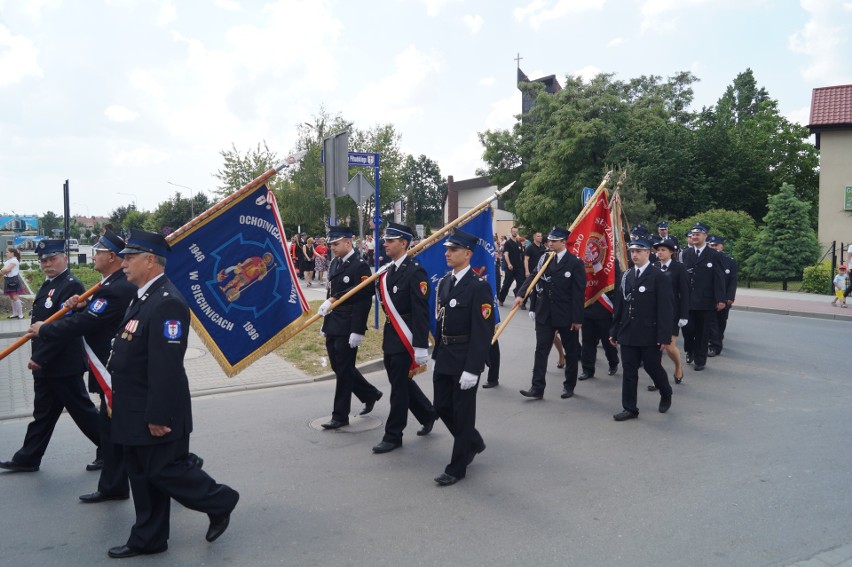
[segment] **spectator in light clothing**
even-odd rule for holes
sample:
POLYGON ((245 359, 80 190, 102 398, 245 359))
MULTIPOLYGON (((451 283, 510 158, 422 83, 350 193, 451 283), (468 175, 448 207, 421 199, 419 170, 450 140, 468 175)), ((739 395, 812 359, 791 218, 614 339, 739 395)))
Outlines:
POLYGON ((834 277, 833 284, 835 293, 835 297, 831 304, 835 306, 839 299, 841 308, 846 308, 845 292, 847 288, 847 270, 846 266, 842 265, 838 267, 838 274, 834 277))
POLYGON ((6 259, 0 272, 4 276, 3 289, 4 295, 8 296, 11 302, 12 308, 12 313, 8 318, 15 319, 23 319, 23 310, 22 303, 19 297, 21 291, 22 285, 19 274, 20 252, 13 246, 8 246, 6 253, 6 259))

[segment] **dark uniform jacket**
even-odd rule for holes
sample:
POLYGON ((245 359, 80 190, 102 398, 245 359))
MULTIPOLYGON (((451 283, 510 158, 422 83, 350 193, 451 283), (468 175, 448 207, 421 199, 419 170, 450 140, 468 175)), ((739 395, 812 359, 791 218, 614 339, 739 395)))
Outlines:
POLYGON ((723 252, 718 252, 719 255, 722 261, 722 266, 725 277, 725 299, 729 301, 734 301, 738 284, 738 266, 736 260, 723 252))
POLYGON ((112 436, 115 443, 133 446, 171 442, 188 435, 192 430, 192 421, 190 395, 184 363, 190 321, 189 308, 177 289, 164 274, 156 280, 141 298, 134 299, 119 326, 107 367, 112 377, 113 391, 112 436), (171 432, 161 437, 151 436, 147 424, 165 425, 171 428, 171 432))
MULTIPOLYGON (((41 366, 40 370, 32 372, 35 378, 58 376, 80 375, 88 369, 80 336, 66 336, 60 340, 46 341, 37 337, 32 340, 32 360, 41 366)), ((45 281, 38 291, 33 302, 31 323, 45 320, 61 309, 64 302, 74 295, 78 295, 84 292, 84 286, 67 269, 50 281, 45 281)), ((70 318, 73 315, 69 312, 66 316, 70 318)))
MULTIPOLYGON (((673 306, 674 320, 689 318, 689 290, 688 275, 684 266, 679 262, 672 260, 668 266, 666 271, 662 273, 670 279, 673 296, 673 306)), ((661 266, 657 265, 658 269, 661 266)))
POLYGON ((439 374, 460 375, 464 372, 469 372, 478 376, 482 373, 490 350, 495 327, 494 300, 491 286, 470 269, 450 291, 452 271, 438 282, 436 307, 438 314, 436 328, 436 343, 432 357, 435 361, 434 371, 439 374))
POLYGON ((634 268, 623 275, 621 290, 616 297, 613 325, 610 331, 610 336, 624 346, 651 346, 670 343, 673 333, 673 308, 671 282, 659 269, 648 263, 637 280, 634 268))
MULTIPOLYGON (((370 285, 365 288, 325 316, 323 321, 322 332, 329 336, 348 336, 353 333, 362 335, 366 333, 368 316, 373 295, 370 285)), ((344 261, 334 257, 329 268, 329 287, 327 298, 332 298, 338 299, 350 290, 372 275, 366 260, 356 251, 344 261)))
POLYGON ((706 245, 699 257, 692 246, 688 248, 683 253, 682 262, 687 272, 690 291, 690 310, 716 310, 716 304, 725 301, 725 290, 724 273, 722 265, 722 260, 719 253, 706 245))
MULTIPOLYGON (((425 270, 417 261, 407 256, 398 268, 386 276, 387 289, 390 297, 397 311, 408 326, 412 333, 412 347, 428 348, 429 318, 429 309, 428 300, 430 291, 429 278, 425 270)), ((383 352, 388 355, 407 351, 392 324, 387 320, 384 325, 383 338, 383 352)), ((383 302, 382 307, 387 312, 387 308, 383 302)))
MULTIPOLYGON (((130 302, 136 296, 137 288, 127 280, 123 271, 119 269, 104 280, 97 292, 92 295, 86 309, 76 312, 72 316, 41 326, 38 337, 47 342, 57 341, 65 338, 82 336, 99 360, 106 366, 111 348, 111 343, 130 302)), ((90 391, 101 391, 96 388, 97 382, 90 377, 90 391)))
MULTIPOLYGON (((536 323, 549 325, 553 327, 567 327, 573 324, 582 324, 584 315, 586 276, 584 263, 567 250, 559 262, 554 258, 537 284, 531 308, 536 314, 536 323)), ((518 294, 523 296, 537 273, 548 258, 547 254, 541 257, 539 264, 526 280, 518 294)))

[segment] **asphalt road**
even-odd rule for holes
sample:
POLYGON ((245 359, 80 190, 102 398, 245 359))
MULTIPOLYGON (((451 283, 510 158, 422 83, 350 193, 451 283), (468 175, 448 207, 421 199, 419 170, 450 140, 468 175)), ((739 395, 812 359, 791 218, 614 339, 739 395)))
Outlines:
MULTIPOLYGON (((334 384, 328 382, 194 399, 193 450, 206 458, 205 470, 243 494, 228 532, 212 545, 204 541, 207 517, 173 504, 170 549, 166 554, 130 560, 147 565, 617 565, 692 566, 787 565, 852 540, 851 458, 849 421, 852 393, 849 376, 850 328, 849 323, 735 311, 731 315, 726 350, 700 374, 687 369, 684 384, 676 387, 671 411, 663 416, 656 411, 658 395, 644 390, 649 378, 641 377, 640 419, 617 424, 610 416, 620 410, 620 375, 579 382, 574 399, 560 400, 561 379, 553 354, 544 401, 522 399, 517 390, 528 386, 532 361, 532 324, 523 316, 516 318, 501 340, 503 363, 500 388, 479 392, 478 425, 488 445, 459 484, 441 489, 432 481, 449 459, 452 438, 441 424, 425 439, 414 436, 417 425, 411 418, 401 450, 374 456, 369 449, 381 439, 381 430, 364 421, 358 432, 321 432, 309 424, 330 412, 334 384)), ((124 543, 133 520, 132 502, 80 505, 76 496, 96 489, 96 474, 83 471, 94 450, 64 415, 38 474, 1 474, 0 561, 5 565, 73 566, 111 564, 106 548, 124 543)), ((26 420, 0 422, 0 458, 9 458, 24 437, 26 420)), ((367 378, 388 393, 387 377, 377 372, 367 378)), ((388 411, 386 395, 373 413, 383 421, 388 411)), ((417 380, 431 393, 427 374, 417 380)), ((599 351, 599 373, 606 367, 599 351)))

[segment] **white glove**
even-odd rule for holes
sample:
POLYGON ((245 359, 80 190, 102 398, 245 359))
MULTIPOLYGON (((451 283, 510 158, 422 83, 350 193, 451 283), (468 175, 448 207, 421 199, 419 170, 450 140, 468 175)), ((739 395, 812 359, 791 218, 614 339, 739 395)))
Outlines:
POLYGON ((330 300, 326 299, 321 305, 318 309, 318 314, 324 318, 327 314, 332 304, 330 300))
POLYGON ((324 331, 320 330, 319 332, 322 337, 326 337, 326 333, 324 331))
POLYGON ((529 318, 533 321, 535 321, 535 312, 531 311, 528 312, 529 318))
POLYGON ((688 324, 688 319, 679 319, 677 324, 680 329, 688 324))
POLYGON ((428 349, 424 348, 414 347, 414 360, 417 365, 420 366, 427 364, 429 360, 429 356, 428 349))
POLYGON ((356 333, 351 333, 349 337, 349 344, 350 348, 358 348, 362 343, 364 336, 356 333))
POLYGON ((473 388, 477 384, 478 380, 478 376, 468 372, 463 372, 460 378, 459 383, 462 390, 467 390, 473 388))

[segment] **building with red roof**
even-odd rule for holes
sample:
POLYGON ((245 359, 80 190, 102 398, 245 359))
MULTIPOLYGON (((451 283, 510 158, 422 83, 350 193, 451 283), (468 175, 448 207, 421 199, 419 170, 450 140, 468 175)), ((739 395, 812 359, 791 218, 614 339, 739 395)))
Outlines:
MULTIPOLYGON (((820 152, 819 209, 818 219, 819 225, 819 240, 824 245, 829 245, 835 240, 839 246, 843 243, 847 248, 852 241, 852 84, 817 88, 813 89, 809 123, 808 127, 816 137, 816 145, 820 152)), ((849 258, 843 257, 844 261, 849 262, 849 258)))

